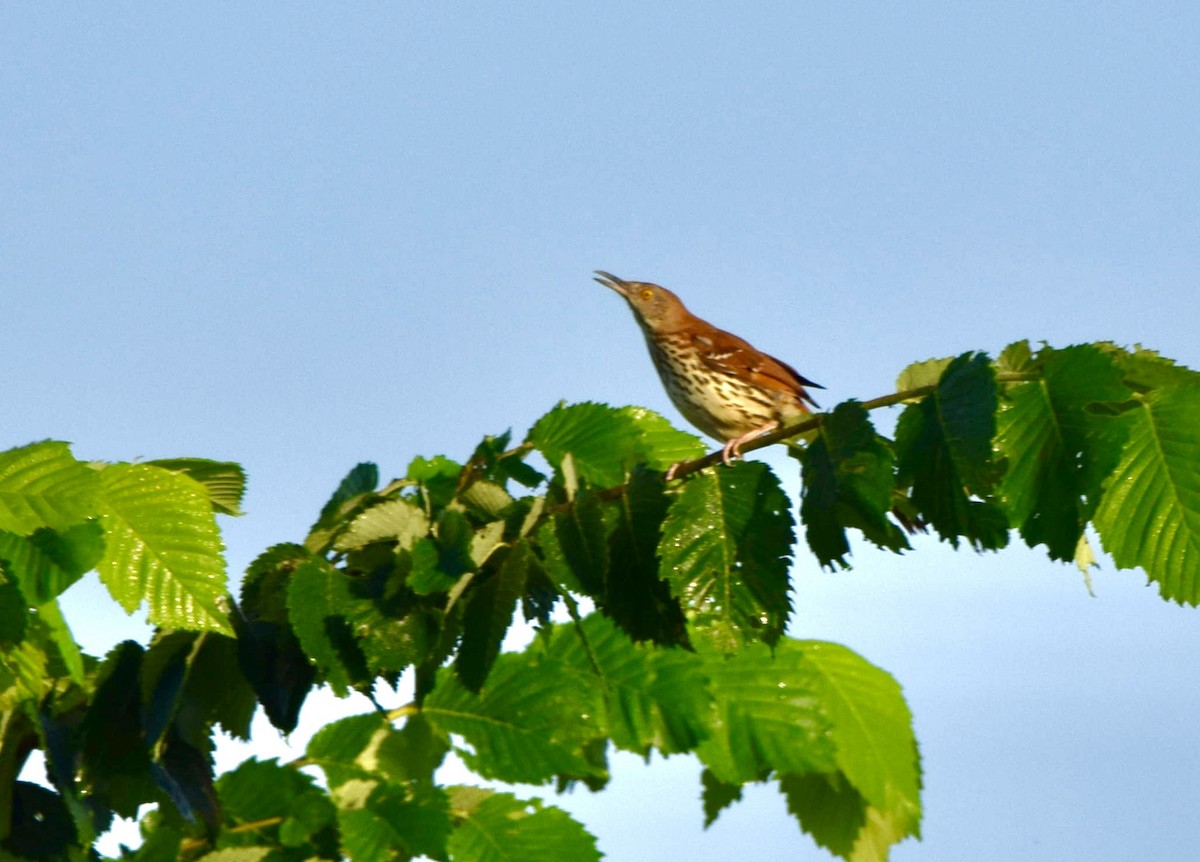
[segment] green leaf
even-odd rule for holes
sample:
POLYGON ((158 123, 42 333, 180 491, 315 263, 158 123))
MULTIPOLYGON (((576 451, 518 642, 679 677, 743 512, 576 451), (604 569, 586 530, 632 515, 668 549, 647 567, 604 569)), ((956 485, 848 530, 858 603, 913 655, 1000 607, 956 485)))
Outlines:
POLYGON ((281 765, 277 759, 259 760, 252 757, 217 779, 216 787, 228 825, 253 822, 290 815, 294 801, 316 788, 314 779, 297 769, 281 765))
POLYGON ((700 670, 701 662, 695 655, 677 650, 659 650, 636 645, 603 614, 592 614, 573 625, 557 627, 547 650, 547 656, 567 667, 580 678, 579 684, 585 687, 604 686, 606 695, 603 701, 608 734, 616 747, 647 756, 652 746, 665 754, 689 752, 707 735, 711 701, 706 679, 700 670))
POLYGON ((507 793, 495 793, 480 802, 451 835, 447 848, 455 862, 563 862, 592 862, 601 858, 593 836, 561 809, 544 805, 537 799, 522 801, 507 793))
POLYGON ((370 462, 361 462, 354 467, 343 479, 323 508, 320 517, 319 523, 335 518, 345 503, 375 490, 379 483, 378 467, 370 462))
POLYGON ((181 816, 189 822, 199 824, 209 834, 216 833, 219 818, 218 803, 213 785, 212 764, 208 754, 184 741, 176 731, 176 727, 171 727, 151 764, 150 771, 155 784, 167 795, 181 816))
POLYGON ((352 685, 365 681, 366 670, 361 653, 353 642, 345 617, 353 600, 348 579, 322 559, 316 558, 301 564, 291 575, 288 591, 288 610, 293 629, 303 650, 315 663, 338 696, 344 697, 352 685))
POLYGON ((168 628, 214 631, 233 634, 222 604, 227 594, 222 545, 206 493, 189 477, 145 464, 114 464, 99 471, 102 518, 107 544, 105 555, 96 568, 102 581, 125 610, 131 613, 145 600, 151 623, 168 628))
POLYGON ((704 824, 706 828, 715 822, 721 811, 728 807, 733 803, 740 800, 742 796, 742 785, 723 782, 716 778, 710 770, 706 769, 701 773, 702 793, 702 800, 705 817, 704 824))
POLYGON ((286 734, 294 730, 304 701, 315 679, 316 669, 301 647, 288 619, 287 600, 291 575, 302 562, 313 558, 311 552, 298 544, 285 543, 276 545, 259 555, 250 566, 242 583, 241 612, 230 615, 236 627, 239 665, 272 724, 286 734))
POLYGON ((437 636, 437 627, 431 610, 421 607, 400 609, 370 598, 359 598, 347 608, 346 620, 354 632, 355 640, 365 659, 368 671, 376 675, 395 673, 423 661, 437 636))
POLYGON ((493 553, 506 545, 504 539, 505 525, 503 521, 496 520, 485 524, 476 530, 472 536, 469 551, 471 559, 475 567, 482 567, 488 560, 493 553))
POLYGON ((454 497, 463 465, 440 455, 430 459, 418 457, 413 459, 408 468, 406 478, 419 483, 426 498, 426 508, 433 511, 439 510, 450 503, 454 497))
POLYGON ((290 811, 279 826, 279 842, 288 847, 298 847, 310 841, 322 848, 332 845, 337 809, 327 795, 320 790, 313 790, 301 794, 293 800, 290 811))
POLYGON ((486 477, 494 480, 497 486, 502 488, 509 478, 532 489, 545 481, 545 477, 522 460, 528 453, 528 446, 520 446, 510 450, 511 428, 502 434, 485 436, 468 461, 467 465, 476 479, 486 477))
POLYGON ((57 531, 44 526, 25 537, 6 531, 0 531, 0 559, 7 562, 29 604, 41 605, 55 599, 87 572, 94 568, 104 554, 103 528, 98 520, 92 520, 57 531))
POLYGON ((0 649, 5 649, 15 645, 25 638, 29 615, 27 602, 16 582, 8 572, 8 566, 0 559, 0 649))
POLYGON ((601 501, 596 496, 585 492, 577 496, 565 511, 546 520, 536 532, 548 575, 561 588, 594 596, 602 595, 608 567, 607 529, 604 519, 601 501))
POLYGON ((663 571, 690 624, 693 640, 699 632, 721 651, 732 652, 746 642, 758 639, 773 645, 783 633, 790 611, 788 572, 794 538, 790 504, 773 473, 763 462, 743 461, 729 468, 704 471, 689 479, 671 505, 658 546, 663 571))
POLYGON ((205 722, 217 723, 231 737, 246 741, 250 739, 250 727, 256 704, 253 690, 239 667, 238 644, 235 639, 215 634, 200 635, 202 641, 189 657, 188 676, 182 704, 190 722, 202 717, 205 722))
POLYGON ((512 496, 499 484, 483 480, 476 480, 459 493, 459 500, 473 512, 484 518, 499 518, 513 502, 512 496))
POLYGON ((1010 388, 1007 403, 1000 417, 997 445, 1007 458, 1008 469, 1001 486, 1010 520, 1030 546, 1044 543, 1052 560, 1071 560, 1100 498, 1102 484, 1119 460, 1129 425, 1118 418, 1088 411, 1091 404, 1126 400, 1131 393, 1121 384, 1121 372, 1110 354, 1088 344, 1059 350, 1045 348, 1037 355, 1043 371, 1040 379, 1010 388))
POLYGON ((46 441, 0 452, 0 529, 26 536, 40 527, 64 529, 98 515, 96 501, 99 485, 95 471, 74 459, 66 442, 46 441))
POLYGON ((233 462, 224 462, 198 458, 155 459, 146 463, 172 471, 186 474, 206 488, 214 513, 235 516, 242 516, 241 506, 245 491, 246 475, 241 465, 233 462))
POLYGON ((498 571, 489 575, 471 591, 463 622, 463 633, 455 668, 458 677, 468 689, 478 692, 482 686, 494 661, 499 654, 501 643, 510 625, 517 600, 523 593, 534 559, 528 544, 522 540, 510 549, 498 571))
POLYGON ((749 645, 731 656, 705 655, 704 671, 709 676, 716 708, 713 736, 699 745, 697 755, 719 781, 732 785, 757 780, 768 770, 785 773, 827 772, 835 768, 836 751, 822 696, 824 687, 817 670, 799 650, 782 648, 789 643, 784 641, 774 656, 764 645, 749 645))
POLYGON ((1126 386, 1138 393, 1145 395, 1158 390, 1167 390, 1191 385, 1197 372, 1180 365, 1152 350, 1141 348, 1130 350, 1119 348, 1107 343, 1097 343, 1097 347, 1109 353, 1114 357, 1124 373, 1123 381, 1126 386))
POLYGON ((43 699, 53 684, 48 670, 49 658, 42 644, 28 639, 18 642, 10 649, 0 649, 0 710, 11 713, 21 704, 32 706, 43 699))
POLYGON ((330 786, 336 788, 351 780, 372 777, 379 767, 375 752, 378 748, 393 732, 385 717, 379 713, 368 713, 344 718, 326 725, 313 736, 306 749, 306 760, 321 767, 330 786))
POLYGON ((474 532, 470 523, 462 513, 453 509, 444 510, 436 523, 435 538, 438 551, 438 568, 445 575, 456 580, 463 574, 475 570, 476 566, 471 554, 474 537, 474 532))
POLYGON ((660 474, 637 470, 620 490, 621 494, 614 506, 615 522, 609 537, 609 564, 604 594, 600 603, 604 612, 635 640, 648 640, 667 645, 687 643, 686 622, 679 604, 660 575, 658 545, 669 502, 660 474))
POLYGON ((690 652, 680 649, 658 649, 650 655, 651 676, 649 682, 648 694, 655 706, 655 724, 654 745, 665 754, 690 752, 712 733, 714 697, 705 670, 706 663, 690 652))
MULTIPOLYGON (((868 824, 869 805, 852 784, 840 773, 786 774, 779 779, 780 788, 786 799, 788 811, 797 819, 804 831, 810 834, 819 845, 844 858, 850 859, 856 845, 868 824)), ((887 859, 886 854, 879 857, 879 862, 887 859)))
POLYGON ((197 633, 177 631, 162 633, 156 638, 144 655, 139 674, 139 686, 142 704, 143 739, 152 750, 158 744, 169 727, 178 709, 190 664, 188 655, 196 645, 197 633))
POLYGON ((160 798, 150 777, 150 757, 143 740, 138 679, 143 655, 142 647, 131 641, 125 641, 113 649, 105 659, 97 674, 95 694, 82 723, 81 758, 83 777, 99 801, 121 816, 134 817, 140 804, 160 798))
POLYGON ((400 548, 408 549, 419 539, 428 535, 430 527, 428 518, 423 510, 406 499, 394 498, 373 505, 356 515, 344 532, 340 533, 334 543, 335 549, 342 551, 359 548, 371 543, 381 541, 395 541, 400 548))
POLYGON ((643 407, 625 406, 618 409, 619 414, 629 418, 633 424, 638 442, 638 450, 645 464, 652 469, 664 471, 677 462, 701 458, 706 454, 706 449, 699 437, 675 428, 661 415, 643 407))
POLYGON ((37 608, 37 615, 44 626, 48 640, 56 647, 64 669, 69 677, 80 686, 85 684, 85 672, 83 656, 75 639, 63 616, 56 600, 51 600, 37 608))
POLYGON ((572 405, 561 404, 539 419, 529 432, 528 439, 552 464, 559 465, 569 453, 579 475, 594 486, 607 487, 618 485, 637 464, 645 464, 655 470, 663 470, 679 460, 703 456, 704 449, 698 438, 672 428, 660 415, 637 407, 614 408, 603 404, 585 402, 572 405))
POLYGON ((935 386, 948 366, 953 362, 953 357, 931 359, 913 363, 906 367, 897 378, 896 385, 897 392, 902 392, 927 386, 935 386))
POLYGON ((328 549, 330 543, 342 527, 344 519, 369 495, 376 489, 379 483, 378 467, 374 464, 369 462, 363 462, 356 465, 343 479, 331 497, 324 506, 304 542, 304 546, 314 552, 319 553, 328 549))
POLYGON ((268 620, 276 622, 287 622, 287 588, 293 572, 304 562, 315 558, 313 554, 301 545, 290 543, 280 543, 269 548, 258 556, 248 568, 241 587, 241 605, 243 613, 251 620, 268 620))
POLYGON ((845 532, 846 527, 856 528, 879 547, 900 551, 909 547, 903 533, 887 516, 893 504, 894 476, 894 457, 888 443, 876 433, 865 409, 857 401, 841 403, 827 414, 814 439, 798 454, 804 471, 801 513, 808 543, 823 566, 849 568, 845 557, 851 550, 845 532))
POLYGON ((449 801, 441 789, 427 788, 417 793, 397 785, 383 784, 373 789, 364 808, 338 810, 338 819, 343 845, 355 862, 386 862, 397 858, 395 854, 400 853, 407 859, 412 854, 445 859, 447 840, 451 832, 449 801))
POLYGON ((481 693, 475 695, 459 682, 457 677, 444 671, 439 675, 437 686, 425 701, 423 713, 442 734, 459 734, 473 750, 459 749, 458 753, 469 767, 482 777, 508 782, 543 783, 556 776, 579 778, 603 775, 586 757, 583 747, 601 733, 596 719, 600 709, 598 689, 581 686, 579 679, 552 661, 533 662, 527 655, 503 654, 498 658, 481 693))
POLYGON ((1142 567, 1165 598, 1192 605, 1200 603, 1200 432, 1200 375, 1180 367, 1156 367, 1152 361, 1141 360, 1133 370, 1156 387, 1144 396, 1145 408, 1127 414, 1130 433, 1120 461, 1110 478, 1094 520, 1103 545, 1120 568, 1142 567))
POLYGON ((460 576, 452 576, 440 570, 440 555, 438 546, 430 539, 419 539, 409 553, 411 568, 406 579, 407 586, 419 595, 427 595, 438 592, 444 592, 452 588, 460 576))
POLYGON ((912 718, 899 686, 891 676, 843 646, 819 641, 788 641, 780 650, 801 655, 806 665, 815 671, 816 693, 831 724, 830 733, 836 752, 836 765, 857 791, 899 837, 917 833, 920 819, 920 768, 916 742, 912 729, 912 718))
POLYGON ((561 404, 540 418, 529 431, 528 439, 552 464, 557 465, 569 454, 579 475, 596 486, 605 487, 619 484, 638 459, 630 419, 608 405, 586 402, 572 405, 561 404))
POLYGON ((1035 367, 1035 361, 1028 340, 1022 340, 1008 345, 1002 350, 995 362, 997 372, 1025 372, 1035 367))
POLYGON ((912 488, 911 499, 919 511, 944 540, 957 547, 959 537, 966 537, 976 549, 998 549, 1007 543, 1007 520, 1003 511, 989 497, 996 478, 996 468, 992 460, 992 439, 995 429, 996 395, 994 374, 984 353, 965 353, 946 366, 935 391, 905 409, 898 422, 895 442, 899 485, 912 488))
POLYGON ((375 748, 378 768, 394 780, 432 783, 435 772, 442 763, 449 750, 448 743, 433 731, 427 718, 420 713, 407 717, 402 728, 386 735, 375 748))

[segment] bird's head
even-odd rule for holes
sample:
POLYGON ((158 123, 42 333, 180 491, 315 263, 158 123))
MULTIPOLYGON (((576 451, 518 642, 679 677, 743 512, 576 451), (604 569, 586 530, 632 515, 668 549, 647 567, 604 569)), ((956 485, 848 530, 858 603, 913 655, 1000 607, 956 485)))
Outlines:
POLYGON ((679 298, 674 293, 656 284, 623 280, 609 273, 597 270, 595 281, 613 290, 625 298, 639 322, 645 327, 656 332, 669 331, 685 325, 690 315, 679 298))

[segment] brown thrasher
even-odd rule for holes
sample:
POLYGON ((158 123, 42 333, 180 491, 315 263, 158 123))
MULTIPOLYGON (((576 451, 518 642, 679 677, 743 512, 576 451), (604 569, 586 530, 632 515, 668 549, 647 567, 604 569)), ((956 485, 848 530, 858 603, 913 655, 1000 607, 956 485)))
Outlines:
POLYGON ((685 418, 699 430, 725 443, 721 454, 726 465, 741 455, 739 446, 793 419, 812 413, 808 406, 818 407, 804 387, 825 388, 803 377, 790 366, 757 349, 739 337, 714 326, 690 313, 674 293, 656 284, 626 281, 604 271, 596 271, 596 281, 620 294, 627 301, 643 331, 651 357, 670 398, 685 418))

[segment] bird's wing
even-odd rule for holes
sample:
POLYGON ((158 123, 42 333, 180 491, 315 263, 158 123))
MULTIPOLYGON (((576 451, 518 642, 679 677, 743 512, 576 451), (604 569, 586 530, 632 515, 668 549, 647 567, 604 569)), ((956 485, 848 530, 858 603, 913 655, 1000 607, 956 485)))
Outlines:
POLYGON ((805 392, 805 387, 823 389, 824 387, 804 377, 791 366, 755 348, 743 339, 731 333, 713 327, 693 333, 692 340, 703 363, 713 370, 732 375, 743 376, 753 384, 763 388, 795 393, 803 400, 816 407, 816 402, 805 392))

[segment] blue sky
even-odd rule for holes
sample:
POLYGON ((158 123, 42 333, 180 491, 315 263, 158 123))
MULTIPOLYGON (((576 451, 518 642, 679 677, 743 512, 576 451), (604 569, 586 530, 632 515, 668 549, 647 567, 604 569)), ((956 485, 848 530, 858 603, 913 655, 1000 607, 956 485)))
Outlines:
MULTIPOLYGON (((1195 368, 1200 264, 1200 8, 1188 3, 778 4, 512 3, 481 9, 413 2, 389 4, 11 4, 0 9, 0 297, 4 326, 4 447, 47 437, 71 440, 79 457, 116 460, 193 455, 240 461, 249 470, 248 516, 224 524, 233 577, 266 545, 301 536, 340 477, 360 459, 398 475, 415 454, 465 456, 483 434, 524 429, 560 399, 644 404, 680 421, 661 390, 629 311, 589 277, 594 268, 670 286, 699 314, 748 338, 826 386, 825 403, 884 394, 908 362, 1030 338, 1058 345, 1101 339, 1149 345, 1195 368)), ((928 539, 902 559, 858 547, 853 573, 823 574, 801 548, 795 568, 795 636, 839 640, 896 674, 913 706, 926 769, 924 839, 897 848, 896 860, 1171 858, 1194 842, 1189 802, 1200 792, 1200 767, 1191 720, 1200 705, 1196 612, 1161 603, 1139 572, 1097 571, 1093 599, 1074 570, 1016 549, 985 557, 947 551, 928 539)), ((606 794, 564 796, 613 859, 724 860, 753 846, 755 860, 822 859, 771 792, 755 792, 703 834, 695 766, 679 759, 647 768, 622 759, 606 794)), ((72 590, 69 621, 94 650, 145 631, 138 619, 100 610, 94 584, 72 590)), ((766 454, 794 490, 787 459, 766 454)))

